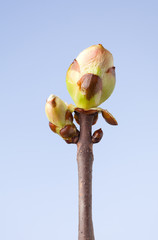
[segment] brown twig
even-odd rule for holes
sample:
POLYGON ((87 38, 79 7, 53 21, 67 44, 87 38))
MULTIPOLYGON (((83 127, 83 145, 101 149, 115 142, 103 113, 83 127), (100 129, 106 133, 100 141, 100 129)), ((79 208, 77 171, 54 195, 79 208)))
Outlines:
POLYGON ((93 225, 92 218, 92 169, 94 157, 93 156, 93 144, 97 143, 102 139, 103 133, 101 129, 96 130, 92 136, 92 127, 96 122, 98 118, 98 112, 94 110, 86 110, 78 108, 75 111, 75 118, 76 122, 80 125, 80 132, 78 131, 76 136, 69 139, 70 140, 64 140, 68 143, 77 144, 77 152, 78 174, 79 196, 79 221, 78 236, 78 240, 95 240, 94 235, 93 225))
POLYGON ((95 116, 95 113, 87 114, 84 112, 80 112, 78 115, 79 119, 80 129, 80 133, 79 140, 77 144, 77 154, 78 170, 78 174, 79 196, 79 227, 78 240, 94 240, 94 236, 92 218, 92 176, 93 154, 93 147, 92 136, 91 131, 95 116))

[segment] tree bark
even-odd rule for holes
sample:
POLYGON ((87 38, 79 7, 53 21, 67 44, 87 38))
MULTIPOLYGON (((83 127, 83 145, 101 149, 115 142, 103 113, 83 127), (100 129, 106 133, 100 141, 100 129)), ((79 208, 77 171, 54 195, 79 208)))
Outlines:
POLYGON ((79 225, 78 240, 94 240, 94 236, 92 218, 92 176, 93 154, 93 146, 91 130, 94 117, 94 114, 91 114, 79 113, 80 133, 79 142, 78 140, 77 147, 77 154, 78 170, 78 174, 79 196, 79 225))

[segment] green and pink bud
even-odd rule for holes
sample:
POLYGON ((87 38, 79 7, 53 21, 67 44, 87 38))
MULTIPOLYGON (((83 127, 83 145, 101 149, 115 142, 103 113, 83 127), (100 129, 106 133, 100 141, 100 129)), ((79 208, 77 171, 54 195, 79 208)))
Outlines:
POLYGON ((69 109, 67 104, 58 97, 54 95, 50 95, 46 102, 45 109, 46 114, 49 121, 49 125, 52 131, 58 134, 63 138, 66 140, 68 140, 78 135, 78 132, 75 125, 73 123, 73 117, 71 112, 69 109))
POLYGON ((113 64, 113 58, 111 53, 107 50, 100 44, 94 45, 86 49, 80 53, 70 66, 67 72, 66 79, 67 88, 69 92, 77 107, 81 108, 88 109, 99 106, 103 102, 111 95, 115 86, 115 68, 113 64))

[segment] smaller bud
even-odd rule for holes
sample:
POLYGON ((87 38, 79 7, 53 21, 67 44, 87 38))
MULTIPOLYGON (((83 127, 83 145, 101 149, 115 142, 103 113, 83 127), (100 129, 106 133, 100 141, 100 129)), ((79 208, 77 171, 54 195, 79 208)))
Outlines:
POLYGON ((71 113, 68 109, 67 105, 58 97, 54 95, 50 95, 48 99, 47 100, 45 107, 45 111, 49 121, 50 122, 56 126, 60 127, 61 128, 65 126, 67 124, 72 124, 73 118, 71 113))
POLYGON ((103 132, 101 128, 97 130, 93 133, 92 140, 93 143, 96 143, 100 142, 101 138, 102 140, 103 132))
POLYGON ((49 122, 49 126, 52 131, 60 136, 65 140, 75 143, 79 134, 79 133, 76 127, 73 123, 73 116, 71 111, 72 109, 72 107, 63 102, 60 98, 54 95, 50 95, 46 103, 45 109, 49 122))

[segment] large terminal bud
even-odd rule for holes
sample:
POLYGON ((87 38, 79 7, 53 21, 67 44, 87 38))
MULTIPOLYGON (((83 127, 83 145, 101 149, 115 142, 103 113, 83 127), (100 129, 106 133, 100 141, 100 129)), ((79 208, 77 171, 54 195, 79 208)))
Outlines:
POLYGON ((99 106, 103 102, 110 96, 114 89, 115 85, 115 68, 113 64, 113 58, 111 53, 107 50, 100 44, 94 45, 82 51, 70 66, 67 72, 66 79, 67 88, 69 92, 77 107, 81 108, 88 109, 99 106))

